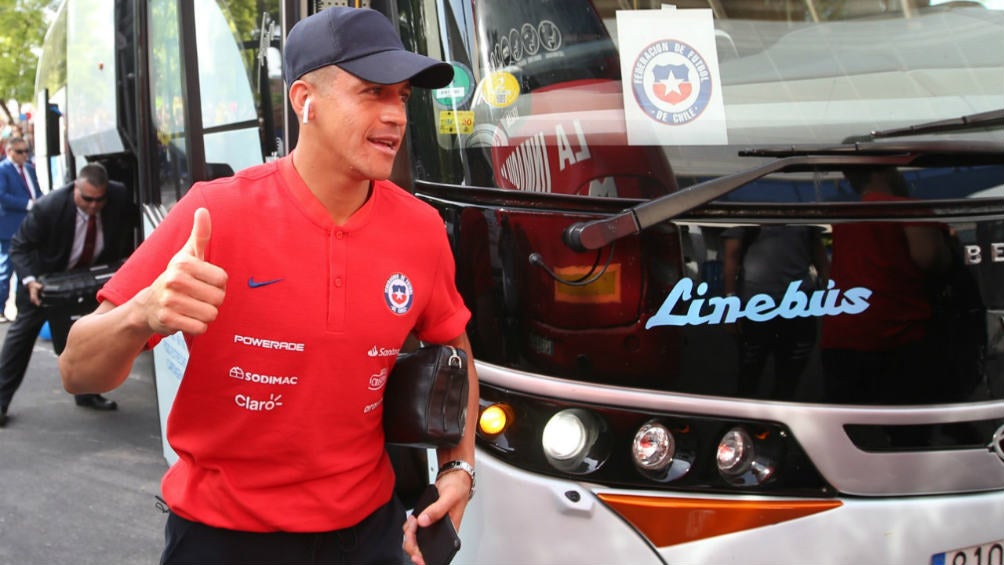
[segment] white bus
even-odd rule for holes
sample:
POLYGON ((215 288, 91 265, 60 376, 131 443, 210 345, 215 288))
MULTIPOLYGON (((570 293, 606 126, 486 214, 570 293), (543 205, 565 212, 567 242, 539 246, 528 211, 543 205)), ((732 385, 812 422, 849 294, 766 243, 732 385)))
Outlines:
MULTIPOLYGON (((395 21, 407 46, 453 63, 456 77, 449 87, 412 96, 408 144, 400 155, 395 179, 440 210, 454 246, 459 287, 473 315, 469 328, 481 383, 477 462, 479 489, 464 518, 458 563, 850 563, 1004 564, 1004 95, 1004 13, 999 3, 826 0, 686 0, 671 7, 652 0, 371 0, 366 3, 395 21), (936 262, 897 255, 917 232, 940 234, 936 262), (861 196, 872 191, 870 174, 890 181, 895 197, 861 196)), ((302 16, 331 3, 300 0, 66 0, 48 37, 39 73, 39 104, 51 108, 43 149, 53 183, 86 160, 100 160, 135 189, 150 230, 190 184, 284 154, 297 144, 279 74, 284 34, 302 16)), ((169 340, 155 351, 159 395, 166 411, 186 360, 183 342, 169 340)), ((424 452, 394 449, 402 498, 428 480, 424 452)))

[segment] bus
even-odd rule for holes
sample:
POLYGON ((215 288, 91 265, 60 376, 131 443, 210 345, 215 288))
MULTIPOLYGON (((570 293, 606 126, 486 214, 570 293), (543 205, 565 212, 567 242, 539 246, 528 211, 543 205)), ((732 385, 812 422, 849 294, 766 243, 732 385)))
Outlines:
MULTIPOLYGON (((456 259, 458 287, 473 315, 468 329, 481 383, 477 449, 478 492, 463 517, 458 563, 906 563, 1002 565, 1004 556, 1004 6, 995 0, 938 2, 930 0, 683 0, 671 6, 652 0, 378 0, 343 2, 290 0, 65 0, 45 41, 36 88, 38 108, 47 108, 37 144, 42 182, 59 184, 86 161, 99 161, 132 187, 144 213, 143 238, 192 184, 286 155, 296 147, 297 123, 285 100, 280 70, 284 37, 295 21, 329 5, 364 5, 395 22, 406 47, 452 63, 455 80, 443 89, 416 92, 410 100, 408 136, 392 178, 441 212, 456 259)), ((188 355, 179 338, 164 340, 153 353, 162 423, 188 355)), ((427 452, 394 449, 400 494, 408 502, 429 479, 427 452)))

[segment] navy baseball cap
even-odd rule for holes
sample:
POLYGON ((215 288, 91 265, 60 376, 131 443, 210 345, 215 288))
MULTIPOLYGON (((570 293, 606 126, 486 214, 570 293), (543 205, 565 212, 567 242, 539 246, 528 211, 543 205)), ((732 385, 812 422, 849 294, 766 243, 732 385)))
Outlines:
POLYGON ((290 84, 308 72, 330 65, 335 65, 363 80, 379 84, 393 84, 409 80, 413 86, 425 88, 439 88, 448 85, 453 80, 453 69, 449 64, 406 50, 389 19, 377 11, 367 8, 332 7, 323 10, 296 23, 287 36, 283 63, 285 80, 290 84))

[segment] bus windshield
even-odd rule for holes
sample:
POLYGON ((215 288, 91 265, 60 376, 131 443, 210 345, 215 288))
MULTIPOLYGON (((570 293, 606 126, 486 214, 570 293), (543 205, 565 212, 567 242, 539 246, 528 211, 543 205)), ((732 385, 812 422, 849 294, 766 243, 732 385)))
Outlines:
POLYGON ((662 2, 456 0, 438 2, 438 29, 425 29, 455 68, 452 85, 416 98, 411 113, 411 162, 417 192, 442 209, 456 249, 459 285, 474 316, 469 331, 479 360, 532 373, 647 390, 817 403, 910 404, 1004 399, 1003 343, 999 342, 1004 226, 999 208, 1004 188, 1004 10, 991 2, 744 2, 662 2), (570 229, 612 216, 627 230, 594 246, 568 245, 570 229), (961 127, 914 128, 947 119, 961 127), (764 173, 719 183, 760 167, 764 173))

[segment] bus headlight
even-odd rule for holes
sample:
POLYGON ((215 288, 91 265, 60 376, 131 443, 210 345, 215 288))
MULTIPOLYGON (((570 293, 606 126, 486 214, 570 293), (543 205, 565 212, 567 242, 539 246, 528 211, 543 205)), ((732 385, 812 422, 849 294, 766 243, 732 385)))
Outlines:
POLYGON ((719 443, 717 451, 717 462, 720 473, 724 476, 735 476, 744 474, 749 468, 753 452, 752 440, 747 432, 741 428, 733 428, 726 433, 719 443))
POLYGON ((606 459, 605 425, 601 419, 592 413, 582 409, 573 408, 559 411, 549 419, 542 432, 541 440, 543 451, 549 463, 561 471, 572 473, 588 473, 597 469, 606 459))
POLYGON ((765 450, 760 450, 753 437, 742 427, 736 427, 729 430, 720 440, 717 451, 717 464, 720 475, 729 483, 740 486, 753 486, 761 484, 773 477, 775 469, 774 463, 765 450))
POLYGON ((587 444, 588 434, 587 428, 578 411, 574 410, 565 410, 553 415, 544 428, 542 435, 542 443, 545 454, 548 458, 560 461, 566 461, 571 460, 582 454, 587 444))
POLYGON ((663 425, 656 421, 651 421, 644 424, 635 435, 632 444, 632 453, 635 464, 641 469, 647 471, 661 472, 668 468, 672 462, 676 451, 676 441, 672 433, 663 425))

